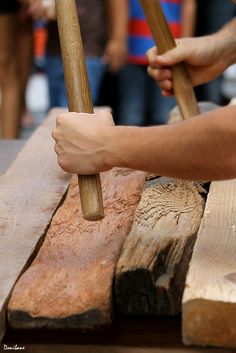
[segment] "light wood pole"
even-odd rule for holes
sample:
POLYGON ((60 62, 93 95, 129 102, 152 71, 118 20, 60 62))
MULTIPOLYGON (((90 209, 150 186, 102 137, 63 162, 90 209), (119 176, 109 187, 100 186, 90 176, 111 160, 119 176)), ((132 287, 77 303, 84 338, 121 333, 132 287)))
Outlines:
MULTIPOLYGON (((140 0, 151 31, 157 47, 160 54, 163 54, 176 46, 175 41, 172 34, 170 30, 161 6, 159 0, 140 0)), ((172 67, 173 77, 173 88, 176 99, 183 119, 187 119, 200 113, 200 112, 190 78, 189 77, 187 69, 185 63, 181 63, 172 67)))
MULTIPOLYGON (((93 108, 87 73, 85 63, 83 46, 81 36, 77 9, 75 0, 56 0, 56 7, 57 19, 64 70, 68 101, 69 111, 74 112, 93 113, 93 108)), ((79 182, 81 205, 83 213, 85 219, 90 220, 98 220, 104 217, 101 183, 99 174, 94 175, 84 176, 79 176, 79 182)))

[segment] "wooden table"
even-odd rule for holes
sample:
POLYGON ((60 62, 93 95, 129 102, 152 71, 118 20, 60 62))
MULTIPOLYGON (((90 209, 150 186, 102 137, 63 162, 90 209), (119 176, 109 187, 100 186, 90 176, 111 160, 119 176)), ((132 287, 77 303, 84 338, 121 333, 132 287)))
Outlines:
MULTIPOLYGON (((115 324, 111 327, 99 332, 86 333, 75 331, 15 331, 8 328, 7 332, 3 341, 0 345, 0 351, 5 351, 12 347, 25 347, 24 352, 35 353, 53 353, 55 352, 72 353, 76 352, 81 353, 178 353, 182 352, 191 353, 197 352, 218 353, 236 353, 236 350, 216 349, 191 348, 183 346, 181 339, 181 317, 160 317, 156 318, 119 316, 115 318, 115 324)), ((10 140, 6 141, 0 140, 0 174, 3 174, 15 158, 25 142, 24 140, 10 140)))

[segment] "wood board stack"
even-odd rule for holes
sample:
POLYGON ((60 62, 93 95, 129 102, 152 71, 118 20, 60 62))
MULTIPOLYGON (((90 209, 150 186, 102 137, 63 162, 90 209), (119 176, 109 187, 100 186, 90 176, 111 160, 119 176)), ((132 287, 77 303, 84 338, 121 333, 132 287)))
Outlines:
MULTIPOLYGON (((48 186, 37 195, 38 202, 32 204, 23 191, 21 198, 24 222, 19 219, 13 219, 17 226, 8 228, 9 242, 2 234, 0 239, 1 245, 6 242, 4 259, 1 263, 1 276, 5 282, 8 276, 6 270, 11 267, 12 258, 19 258, 18 248, 24 247, 23 258, 2 297, 1 316, 3 322, 7 303, 14 284, 22 272, 24 273, 15 286, 8 305, 8 323, 15 328, 67 328, 94 329, 111 324, 113 317, 113 308, 130 315, 172 315, 180 312, 182 296, 191 255, 199 227, 199 232, 188 274, 183 301, 183 335, 185 343, 218 346, 236 346, 235 317, 236 292, 235 279, 236 267, 235 263, 236 243, 236 203, 234 196, 236 185, 235 181, 212 183, 204 212, 206 191, 201 184, 165 178, 154 177, 146 181, 145 173, 122 169, 115 169, 102 175, 105 207, 107 216, 103 221, 90 223, 83 220, 79 206, 77 184, 73 178, 65 200, 53 217, 42 246, 41 239, 68 185, 68 178, 56 168, 56 175, 50 172, 54 179, 46 179, 48 186), (55 202, 51 194, 55 182, 54 178, 58 178, 61 184, 58 190, 53 191, 57 197, 55 202), (39 251, 29 268, 24 272, 32 255, 39 251), (46 221, 39 213, 42 208, 44 212, 50 211, 46 221), (17 244, 13 249, 6 265, 5 260, 13 244, 17 244), (48 196, 46 201, 38 196, 46 192, 48 196), (38 217, 44 226, 34 223, 38 217), (30 230, 34 235, 32 245, 30 230)), ((25 146, 30 152, 35 141, 42 145, 42 140, 51 130, 54 113, 25 146)), ((49 151, 44 150, 48 160, 47 169, 52 170, 56 164, 50 141, 49 151)), ((37 164, 35 171, 38 178, 37 185, 33 183, 32 190, 37 188, 44 176, 45 170, 38 174, 40 168, 37 164)), ((21 164, 25 159, 26 152, 22 152, 14 163, 21 164)), ((11 206, 7 212, 13 216, 12 209, 19 214, 19 209, 11 206)), ((37 161, 41 165, 46 156, 40 154, 37 161)), ((9 189, 3 184, 8 193, 12 186, 8 177, 9 189)), ((6 208, 7 199, 1 208, 6 208)), ((20 175, 15 169, 12 174, 20 175)), ((3 323, 0 331, 4 333, 3 323)), ((15 199, 12 204, 20 203, 15 199)))

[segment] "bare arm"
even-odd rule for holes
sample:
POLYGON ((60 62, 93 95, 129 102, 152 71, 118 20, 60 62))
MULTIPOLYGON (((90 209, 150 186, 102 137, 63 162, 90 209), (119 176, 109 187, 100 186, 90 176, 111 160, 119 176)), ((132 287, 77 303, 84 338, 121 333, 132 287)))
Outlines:
POLYGON ((58 154, 58 161, 62 168, 69 172, 84 174, 89 174, 110 169, 114 167, 126 167, 151 172, 160 175, 193 180, 218 180, 236 177, 236 107, 232 106, 213 111, 177 124, 163 126, 142 128, 134 127, 116 127, 112 125, 110 114, 103 112, 96 114, 96 118, 82 114, 64 114, 58 118, 58 127, 54 130, 53 135, 57 143, 55 149, 58 154))
POLYGON ((128 0, 107 0, 108 8, 108 28, 109 38, 107 46, 104 55, 104 60, 109 64, 110 70, 114 72, 118 70, 125 64, 127 57, 127 44, 128 22, 128 0))
POLYGON ((196 0, 183 0, 182 8, 181 13, 181 37, 191 37, 194 35, 196 23, 197 5, 196 0))

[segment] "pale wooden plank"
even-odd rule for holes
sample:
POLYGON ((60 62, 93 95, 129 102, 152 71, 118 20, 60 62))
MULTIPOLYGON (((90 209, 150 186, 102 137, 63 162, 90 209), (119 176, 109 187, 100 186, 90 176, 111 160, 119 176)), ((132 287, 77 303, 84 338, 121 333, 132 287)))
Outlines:
POLYGON ((88 222, 83 219, 79 203, 79 196, 77 192, 77 177, 73 180, 65 201, 54 217, 43 245, 33 263, 20 279, 16 285, 9 303, 8 312, 8 318, 11 326, 17 328, 75 328, 90 329, 110 324, 112 317, 112 286, 115 267, 124 241, 131 228, 134 213, 137 206, 145 179, 145 173, 137 171, 116 168, 111 171, 102 174, 102 179, 105 213, 107 217, 97 222, 88 222))
POLYGON ((0 339, 3 335, 5 330, 5 310, 8 298, 17 279, 27 265, 34 253, 37 245, 39 241, 44 234, 48 226, 52 216, 68 186, 70 176, 66 174, 58 167, 55 153, 54 152, 54 145, 51 135, 51 131, 55 123, 56 110, 54 110, 28 141, 6 173, 0 177, 0 339))
POLYGON ((199 232, 191 261, 186 283, 183 300, 183 337, 186 344, 196 344, 216 346, 236 347, 236 180, 217 182, 212 183, 210 189, 204 215, 199 232))
POLYGON ((182 296, 187 271, 193 247, 200 224, 204 208, 205 201, 201 194, 204 190, 199 184, 161 177, 147 182, 140 202, 136 212, 132 229, 125 242, 117 267, 115 285, 116 304, 120 312, 139 315, 146 314, 176 314, 180 312, 182 296))

